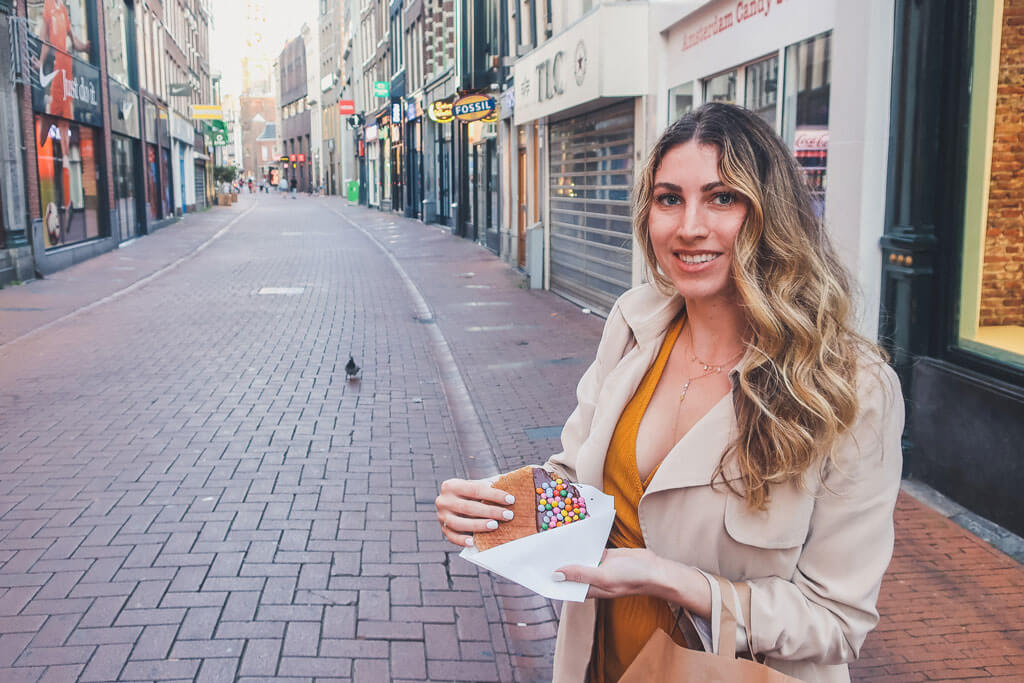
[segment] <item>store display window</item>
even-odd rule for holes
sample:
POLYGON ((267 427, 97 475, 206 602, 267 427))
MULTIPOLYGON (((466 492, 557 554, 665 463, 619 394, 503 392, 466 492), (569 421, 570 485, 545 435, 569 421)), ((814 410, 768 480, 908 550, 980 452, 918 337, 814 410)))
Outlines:
POLYGON ((106 32, 107 72, 108 76, 117 80, 123 85, 130 88, 135 88, 131 75, 133 71, 130 61, 134 54, 134 19, 132 6, 124 0, 104 0, 104 9, 106 32))
POLYGON ((100 137, 89 127, 45 115, 36 115, 35 120, 35 136, 40 202, 45 248, 51 248, 100 237, 98 176, 95 156, 96 144, 100 137))
POLYGON ((793 151, 804 172, 811 190, 817 214, 823 216, 827 185, 828 129, 831 74, 831 32, 827 32, 787 47, 785 51, 785 73, 782 135, 793 151))
POLYGON ((1020 170, 1024 165, 1019 133, 1024 124, 1024 106, 1014 87, 1024 53, 1013 13, 1003 11, 1005 2, 978 3, 975 24, 974 57, 969 117, 969 140, 966 179, 959 309, 955 342, 961 349, 1024 369, 1024 224, 1021 211, 1024 195, 1020 182, 1020 170))
POLYGON ((745 67, 744 106, 754 112, 771 126, 776 128, 776 121, 779 60, 777 54, 766 59, 756 62, 745 67))
POLYGON ((704 102, 722 102, 734 104, 737 103, 737 71, 733 70, 709 78, 704 81, 704 102))
POLYGON ((669 92, 669 123, 673 122, 677 120, 685 114, 693 109, 694 105, 694 84, 691 82, 672 88, 669 92))
MULTIPOLYGON (((92 10, 91 3, 86 0, 27 0, 26 4, 30 30, 43 41, 86 62, 94 63, 90 29, 91 22, 88 12, 92 10)), ((71 72, 70 59, 68 64, 56 66, 71 72)))

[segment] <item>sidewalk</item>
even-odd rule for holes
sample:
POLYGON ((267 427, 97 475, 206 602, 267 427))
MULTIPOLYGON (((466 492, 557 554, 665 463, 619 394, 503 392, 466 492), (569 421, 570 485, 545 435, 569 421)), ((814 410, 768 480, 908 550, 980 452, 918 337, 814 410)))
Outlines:
POLYGON ((229 224, 255 205, 250 195, 242 194, 238 202, 230 207, 214 207, 202 212, 187 214, 178 221, 108 252, 42 279, 0 289, 0 348, 15 339, 49 325, 82 308, 104 299, 151 276, 159 270, 188 258, 229 224))
MULTIPOLYGON (((551 293, 525 289, 520 276, 486 250, 434 226, 359 208, 343 209, 351 218, 377 227, 374 231, 415 279, 433 309, 474 398, 477 412, 502 470, 540 462, 559 449, 558 429, 575 404, 574 387, 596 351, 603 321, 551 293)), ((851 671, 855 681, 902 682, 941 680, 1024 680, 1024 567, 906 493, 901 493, 896 514, 896 549, 878 601, 882 621, 869 637, 851 671)), ((508 626, 510 648, 520 648, 513 662, 543 678, 554 644, 546 638, 555 632, 556 622, 545 621, 546 611, 527 600, 530 629, 525 635, 508 626)))

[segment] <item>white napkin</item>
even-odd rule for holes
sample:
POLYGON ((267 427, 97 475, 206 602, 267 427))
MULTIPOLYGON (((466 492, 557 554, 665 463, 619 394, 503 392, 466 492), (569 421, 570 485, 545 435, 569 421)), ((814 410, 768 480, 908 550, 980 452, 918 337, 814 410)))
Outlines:
POLYGON ((615 515, 614 498, 589 485, 573 484, 578 487, 586 500, 587 518, 568 525, 536 533, 483 551, 470 546, 461 552, 460 557, 525 587, 547 598, 565 601, 584 602, 589 585, 570 581, 556 582, 551 579, 553 571, 567 565, 580 565, 596 567, 600 562, 615 515))

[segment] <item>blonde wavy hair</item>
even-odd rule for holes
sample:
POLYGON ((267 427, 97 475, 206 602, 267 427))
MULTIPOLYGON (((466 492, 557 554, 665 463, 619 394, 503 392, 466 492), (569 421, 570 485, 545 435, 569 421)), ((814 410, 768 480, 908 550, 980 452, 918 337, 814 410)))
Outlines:
POLYGON ((840 263, 821 222, 815 214, 808 187, 794 157, 771 127, 750 111, 733 105, 710 103, 692 111, 668 127, 653 148, 633 192, 634 229, 654 283, 667 294, 677 291, 658 266, 648 228, 655 176, 667 151, 692 140, 718 148, 720 180, 745 199, 749 210, 734 244, 731 276, 752 333, 746 344, 753 351, 739 370, 738 391, 733 395, 739 435, 727 450, 713 477, 717 480, 729 458, 735 460, 742 478, 742 493, 727 482, 753 508, 765 509, 770 500, 770 486, 799 478, 811 467, 831 462, 840 436, 848 430, 858 412, 856 377, 858 362, 866 352, 875 357, 885 357, 878 346, 856 333, 849 325, 853 310, 850 277, 840 263))

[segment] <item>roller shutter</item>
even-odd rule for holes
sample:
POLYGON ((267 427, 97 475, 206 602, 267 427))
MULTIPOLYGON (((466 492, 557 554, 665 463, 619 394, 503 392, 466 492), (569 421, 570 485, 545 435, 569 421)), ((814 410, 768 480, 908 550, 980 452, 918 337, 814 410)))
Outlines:
POLYGON ((633 180, 634 134, 634 105, 631 101, 550 124, 550 281, 552 291, 596 311, 607 313, 618 297, 632 285, 632 245, 630 196, 633 180))

